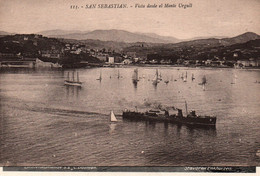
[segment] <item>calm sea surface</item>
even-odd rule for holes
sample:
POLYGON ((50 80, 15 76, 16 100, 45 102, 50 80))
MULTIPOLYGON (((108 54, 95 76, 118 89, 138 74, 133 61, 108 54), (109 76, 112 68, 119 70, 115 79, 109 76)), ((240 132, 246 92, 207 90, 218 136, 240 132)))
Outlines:
POLYGON ((260 158, 255 155, 260 148, 260 83, 254 83, 260 80, 260 70, 212 69, 164 67, 157 67, 163 79, 156 87, 151 83, 156 71, 156 67, 142 67, 138 68, 140 80, 136 87, 132 82, 132 77, 135 67, 127 68, 110 68, 78 69, 80 81, 84 82, 82 88, 63 86, 68 70, 1 69, 0 74, 0 165, 28 166, 26 165, 59 166, 73 165, 78 166, 183 166, 224 165, 228 166, 245 165, 260 165, 260 158), (197 114, 217 116, 216 129, 194 128, 172 124, 124 121, 121 115, 123 109, 136 109, 143 111, 159 105, 166 106, 173 106, 184 109, 186 99, 189 110, 195 109, 197 114), (112 109, 119 121, 112 125, 108 120, 109 114, 112 109), (200 83, 204 74, 208 80, 204 92, 200 83), (185 76, 187 71, 187 82, 182 81, 181 76, 185 76), (102 72, 102 81, 96 80, 102 72), (190 80, 193 73, 196 80, 190 80), (169 80, 168 85, 163 82, 169 80))

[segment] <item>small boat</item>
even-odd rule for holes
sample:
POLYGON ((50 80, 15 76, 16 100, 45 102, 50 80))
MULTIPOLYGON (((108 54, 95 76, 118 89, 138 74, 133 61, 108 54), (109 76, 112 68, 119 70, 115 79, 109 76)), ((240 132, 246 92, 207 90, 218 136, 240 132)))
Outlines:
POLYGON ((207 83, 206 76, 204 75, 202 79, 202 85, 207 83))
POLYGON ((186 70, 186 74, 184 78, 182 74, 182 76, 183 82, 187 82, 187 72, 186 70))
POLYGON ((202 79, 202 82, 198 84, 200 85, 204 86, 203 87, 204 92, 205 90, 205 85, 207 82, 205 74, 202 79))
POLYGON ((134 69, 134 73, 132 77, 133 84, 134 82, 135 84, 139 81, 138 76, 138 69, 136 69, 138 68, 134 69))
POLYGON ((156 73, 153 79, 153 84, 156 85, 160 82, 158 78, 158 69, 156 69, 156 73))
POLYGON ((159 81, 162 81, 162 78, 161 71, 158 78, 159 81))
POLYGON ((191 78, 193 82, 194 78, 195 80, 194 75, 194 74, 193 73, 191 78))
POLYGON ((202 84, 204 92, 205 90, 205 85, 207 82, 205 74, 202 79, 202 84))
POLYGON ((118 74, 117 78, 120 79, 120 74, 118 69, 118 74))
POLYGON ((79 75, 77 71, 77 80, 75 80, 74 75, 75 75, 73 71, 72 74, 72 79, 70 79, 70 76, 68 75, 70 75, 68 71, 67 78, 64 82, 64 85, 72 86, 76 86, 81 87, 82 83, 82 82, 79 81, 79 75))
POLYGON ((181 77, 182 81, 184 79, 183 72, 181 77))
POLYGON ((102 72, 100 70, 100 75, 98 79, 97 80, 101 81, 102 79, 102 72))
POLYGON ((168 76, 164 82, 166 84, 170 83, 169 82, 168 76))
POLYGON ((111 111, 110 116, 110 121, 112 122, 116 122, 117 120, 113 112, 114 111, 111 111))

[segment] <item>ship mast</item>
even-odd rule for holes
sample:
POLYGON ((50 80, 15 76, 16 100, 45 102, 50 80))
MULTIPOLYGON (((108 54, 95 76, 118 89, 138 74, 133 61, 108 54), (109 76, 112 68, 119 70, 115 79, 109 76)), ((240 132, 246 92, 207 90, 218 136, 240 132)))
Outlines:
POLYGON ((67 81, 71 80, 69 78, 69 71, 67 74, 67 81))
POLYGON ((77 82, 79 82, 79 75, 77 71, 77 82))
POLYGON ((186 100, 185 99, 185 103, 186 115, 188 115, 188 109, 186 100))

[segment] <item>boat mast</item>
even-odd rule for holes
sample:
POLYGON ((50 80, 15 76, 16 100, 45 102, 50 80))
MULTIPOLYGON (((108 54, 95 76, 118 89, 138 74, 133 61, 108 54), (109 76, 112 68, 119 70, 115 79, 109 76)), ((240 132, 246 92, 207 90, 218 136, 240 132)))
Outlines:
POLYGON ((79 82, 79 75, 77 71, 77 82, 79 82))
POLYGON ((206 76, 204 75, 202 79, 202 84, 206 84, 207 80, 206 82, 206 76))
POLYGON ((100 74, 99 79, 101 82, 102 78, 102 71, 100 69, 100 74))
POLYGON ((207 81, 206 80, 206 76, 204 75, 202 79, 202 84, 204 92, 205 90, 205 85, 207 81))
POLYGON ((138 69, 136 69, 136 80, 138 80, 138 69))
POLYGON ((156 81, 158 81, 158 69, 156 69, 156 81))
POLYGON ((137 82, 138 78, 138 69, 135 69, 135 79, 137 82))
POLYGON ((188 115, 188 109, 186 100, 185 99, 185 103, 186 115, 188 115))
POLYGON ((67 81, 69 81, 69 71, 67 74, 67 81))

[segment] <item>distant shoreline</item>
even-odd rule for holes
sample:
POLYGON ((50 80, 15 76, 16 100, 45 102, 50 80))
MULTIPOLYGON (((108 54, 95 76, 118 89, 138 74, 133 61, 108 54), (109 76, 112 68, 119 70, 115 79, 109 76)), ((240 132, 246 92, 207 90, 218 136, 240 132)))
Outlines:
MULTIPOLYGON (((193 68, 198 69, 196 68, 203 69, 228 69, 245 70, 260 70, 260 67, 253 67, 255 68, 251 67, 241 68, 228 67, 224 67, 210 66, 191 66, 175 65, 165 65, 161 64, 163 65, 155 64, 145 64, 139 65, 141 64, 138 64, 134 65, 122 65, 122 67, 168 67, 166 68, 170 67, 174 67, 178 68, 176 67, 183 68, 193 68)), ((118 67, 117 65, 116 67, 118 67)))
POLYGON ((214 66, 194 66, 176 65, 158 64, 126 64, 128 65, 120 64, 113 64, 109 65, 98 65, 100 66, 94 65, 85 66, 75 67, 61 67, 57 68, 53 67, 32 67, 26 66, 26 67, 21 65, 7 66, 0 65, 0 69, 20 69, 24 68, 35 69, 65 69, 63 70, 72 69, 81 69, 98 68, 122 68, 141 67, 148 67, 161 68, 159 67, 166 68, 184 68, 203 69, 226 69, 245 70, 260 70, 260 67, 244 67, 238 68, 232 67, 214 66))

